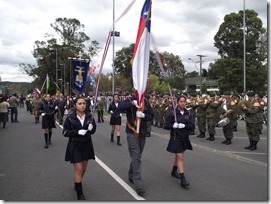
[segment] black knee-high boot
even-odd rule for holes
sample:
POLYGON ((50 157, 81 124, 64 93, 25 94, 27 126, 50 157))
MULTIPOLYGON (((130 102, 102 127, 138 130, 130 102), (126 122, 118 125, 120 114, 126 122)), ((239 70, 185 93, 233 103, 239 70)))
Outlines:
POLYGON ((119 146, 123 145, 120 143, 120 136, 117 136, 117 145, 119 146))
POLYGON ((114 134, 111 133, 111 137, 110 142, 113 143, 114 143, 114 134))
POLYGON ((77 193, 77 199, 80 200, 86 200, 84 196, 82 186, 82 182, 78 183, 75 183, 75 189, 77 193))
POLYGON ((48 144, 51 145, 52 144, 51 140, 52 134, 52 132, 49 132, 49 139, 48 144))
POLYGON ((48 133, 44 133, 45 143, 45 148, 48 148, 48 133))

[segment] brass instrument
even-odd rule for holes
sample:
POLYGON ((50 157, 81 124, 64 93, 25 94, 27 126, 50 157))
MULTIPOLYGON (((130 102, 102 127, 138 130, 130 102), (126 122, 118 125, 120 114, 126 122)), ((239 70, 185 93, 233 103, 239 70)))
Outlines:
POLYGON ((241 100, 237 105, 237 113, 240 114, 244 114, 243 106, 244 106, 248 107, 250 103, 249 101, 245 100, 241 100))

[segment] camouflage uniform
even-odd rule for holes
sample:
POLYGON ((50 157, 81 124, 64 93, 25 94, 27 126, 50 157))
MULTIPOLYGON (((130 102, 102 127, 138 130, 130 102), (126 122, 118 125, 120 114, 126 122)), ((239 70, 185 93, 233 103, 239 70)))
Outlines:
MULTIPOLYGON (((237 112, 236 109, 236 104, 233 98, 229 98, 227 99, 226 99, 225 103, 222 103, 222 107, 221 105, 222 108, 224 104, 225 105, 226 111, 223 107, 222 110, 222 114, 224 119, 226 117, 231 121, 228 124, 223 127, 223 132, 225 139, 225 141, 221 142, 227 145, 231 144, 231 141, 233 137, 233 133, 234 121, 235 113, 237 112)), ((229 95, 228 93, 227 95, 229 95)))
POLYGON ((200 134, 196 137, 203 138, 205 137, 206 127, 206 114, 207 104, 204 104, 204 102, 200 102, 196 107, 196 111, 197 125, 200 132, 200 134))
POLYGON ((254 98, 255 94, 250 92, 250 93, 246 94, 249 96, 249 104, 247 108, 243 108, 246 118, 246 128, 250 143, 245 149, 256 150, 257 148, 258 141, 259 143, 262 126, 263 121, 262 116, 262 111, 260 103, 254 98))
POLYGON ((214 97, 212 95, 211 97, 211 101, 207 104, 209 104, 206 110, 207 127, 208 129, 209 137, 205 139, 211 141, 215 140, 214 136, 216 132, 215 129, 217 122, 217 109, 219 105, 218 106, 218 101, 214 101, 214 97))

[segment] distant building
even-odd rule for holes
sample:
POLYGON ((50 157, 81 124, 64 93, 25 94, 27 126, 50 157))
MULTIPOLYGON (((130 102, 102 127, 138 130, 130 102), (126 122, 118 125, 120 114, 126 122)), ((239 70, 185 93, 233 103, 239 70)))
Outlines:
MULTIPOLYGON (((192 92, 197 91, 195 92, 200 92, 200 77, 193 77, 191 78, 186 78, 185 81, 185 92, 192 92)), ((202 80, 202 86, 204 83, 206 87, 208 92, 219 92, 219 89, 217 80, 209 80, 203 77, 202 80)))

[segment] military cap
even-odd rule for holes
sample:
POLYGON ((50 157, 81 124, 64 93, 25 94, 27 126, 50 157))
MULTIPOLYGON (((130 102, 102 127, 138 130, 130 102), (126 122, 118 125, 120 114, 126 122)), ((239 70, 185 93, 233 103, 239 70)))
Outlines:
POLYGON ((222 94, 225 95, 231 95, 231 92, 230 91, 226 91, 222 94))
POLYGON ((253 92, 248 92, 247 95, 249 97, 254 97, 255 95, 255 93, 253 92))
POLYGON ((190 96, 195 97, 198 95, 195 93, 190 93, 190 96))

